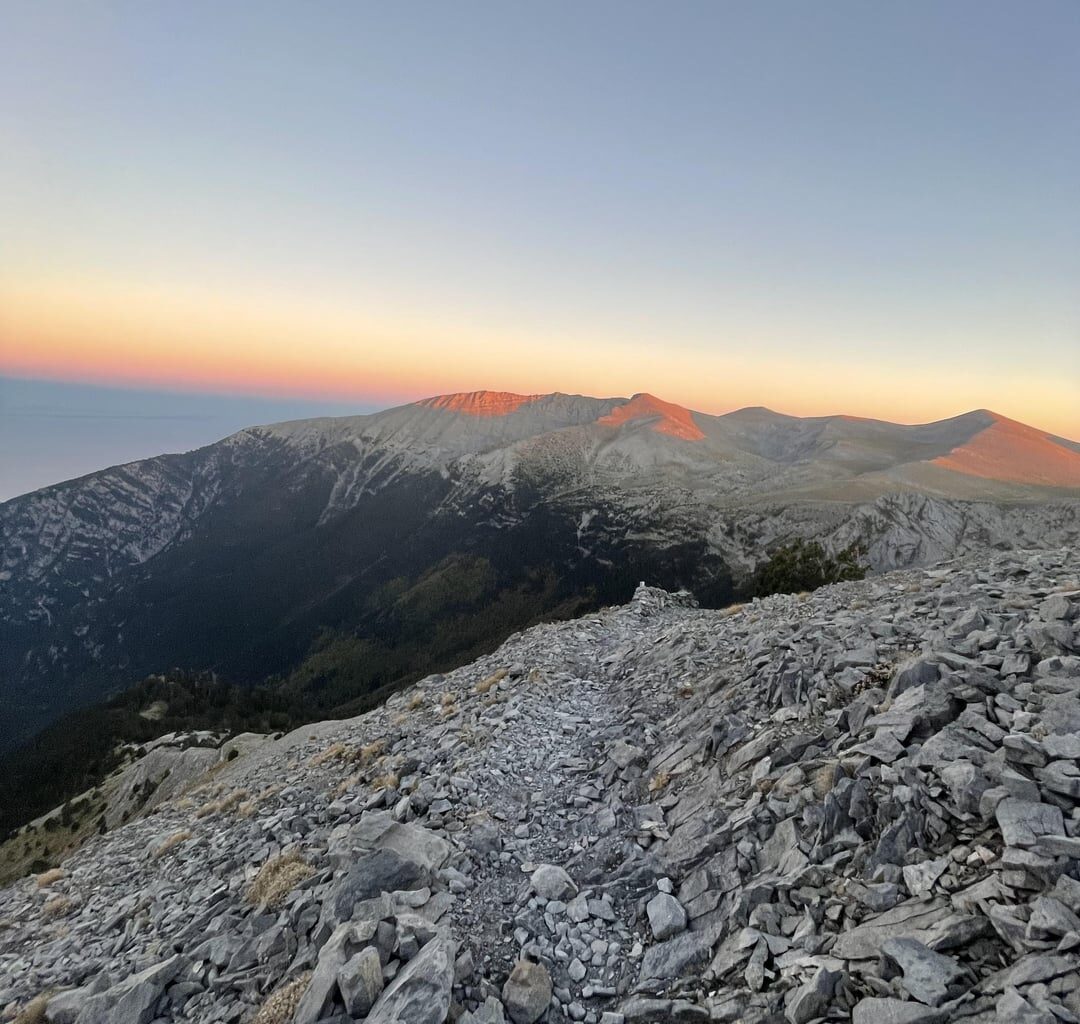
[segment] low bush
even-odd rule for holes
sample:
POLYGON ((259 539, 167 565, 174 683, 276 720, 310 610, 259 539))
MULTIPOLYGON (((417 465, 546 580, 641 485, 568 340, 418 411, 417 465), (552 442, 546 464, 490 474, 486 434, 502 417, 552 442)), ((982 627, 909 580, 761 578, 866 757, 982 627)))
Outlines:
POLYGON ((758 597, 774 594, 794 594, 811 591, 825 585, 850 580, 862 580, 868 570, 859 560, 864 551, 856 544, 850 545, 834 555, 829 555, 820 543, 799 538, 773 552, 768 562, 756 572, 753 581, 753 592, 758 597))

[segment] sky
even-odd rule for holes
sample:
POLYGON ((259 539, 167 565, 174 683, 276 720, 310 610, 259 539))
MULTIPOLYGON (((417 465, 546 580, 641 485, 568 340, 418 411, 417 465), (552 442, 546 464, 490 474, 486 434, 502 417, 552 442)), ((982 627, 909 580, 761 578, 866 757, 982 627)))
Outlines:
MULTIPOLYGON (((982 407, 1080 439, 1080 10, 1075 0, 959 0, 881 4, 860 1, 496 3, 215 2, 0 0, 0 372, 6 379, 78 383, 96 410, 128 415, 124 390, 170 394, 175 416, 205 416, 244 395, 364 410, 435 394, 476 389, 626 395, 644 390, 709 413, 758 404, 800 415, 842 412, 917 423, 982 407)), ((28 418, 1 412, 8 459, 28 418)), ((61 471, 60 455, 39 452, 40 477, 61 471)))

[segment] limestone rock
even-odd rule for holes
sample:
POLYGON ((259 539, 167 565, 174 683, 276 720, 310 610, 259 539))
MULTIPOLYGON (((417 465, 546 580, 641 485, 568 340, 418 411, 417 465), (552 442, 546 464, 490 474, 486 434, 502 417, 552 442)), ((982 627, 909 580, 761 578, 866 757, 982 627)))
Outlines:
POLYGON ((378 998, 366 1019, 367 1024, 397 1024, 407 1021, 411 1024, 443 1024, 450 1007, 456 943, 447 936, 439 936, 426 944, 419 952, 400 972, 378 998))
POLYGON ((513 1024, 533 1024, 543 1016, 547 1009, 552 996, 552 980, 547 970, 540 964, 525 960, 518 960, 502 988, 502 1003, 513 1024))

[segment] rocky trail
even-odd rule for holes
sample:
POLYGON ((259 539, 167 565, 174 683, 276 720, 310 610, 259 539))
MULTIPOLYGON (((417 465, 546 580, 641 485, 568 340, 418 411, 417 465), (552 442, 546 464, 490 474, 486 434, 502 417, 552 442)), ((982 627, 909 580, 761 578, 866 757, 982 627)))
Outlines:
POLYGON ((1036 551, 960 561, 718 611, 697 610, 686 597, 641 587, 630 605, 516 634, 490 657, 421 683, 359 719, 309 725, 277 740, 243 737, 193 784, 87 844, 57 870, 0 891, 0 1001, 4 1018, 62 1024, 200 1022, 379 1024, 688 1021, 890 1024, 1080 1022, 1080 583, 1071 551, 1036 551))

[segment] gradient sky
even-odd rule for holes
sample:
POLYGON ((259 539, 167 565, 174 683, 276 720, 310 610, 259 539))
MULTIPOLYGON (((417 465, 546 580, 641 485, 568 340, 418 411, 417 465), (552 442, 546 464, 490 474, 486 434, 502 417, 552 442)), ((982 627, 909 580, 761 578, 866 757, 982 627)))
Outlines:
POLYGON ((1070 437, 1080 437, 1080 4, 1074 0, 906 2, 490 3, 66 2, 0 0, 0 374, 122 387, 335 400, 359 409, 455 390, 569 391, 611 396, 645 390, 711 413, 757 403, 800 415, 840 412, 919 422, 983 406, 1070 437))

